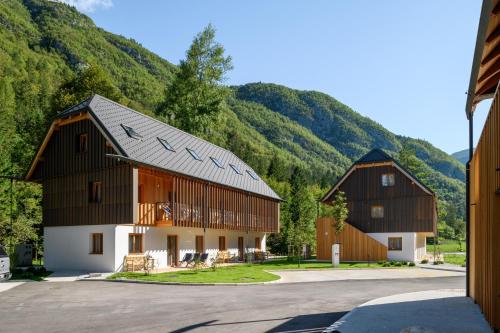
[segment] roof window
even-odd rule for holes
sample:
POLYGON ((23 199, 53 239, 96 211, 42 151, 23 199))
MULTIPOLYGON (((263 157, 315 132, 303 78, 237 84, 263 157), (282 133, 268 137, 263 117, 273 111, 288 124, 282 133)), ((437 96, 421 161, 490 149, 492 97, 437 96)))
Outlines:
POLYGON ((229 164, 230 166, 237 174, 242 175, 242 173, 238 167, 239 166, 237 166, 233 164, 229 164))
POLYGON ((186 148, 186 149, 191 155, 195 160, 202 161, 202 159, 198 154, 197 152, 189 148, 186 148))
POLYGON ((175 152, 175 149, 171 146, 167 140, 163 139, 158 137, 159 138, 157 138, 160 143, 164 146, 164 148, 170 151, 175 152))
POLYGON ((216 158, 212 157, 210 157, 210 158, 217 167, 224 169, 224 167, 221 161, 216 158))
POLYGON ((246 171, 249 175, 249 176, 255 180, 259 180, 258 179, 257 175, 253 172, 249 170, 246 170, 246 171))
POLYGON ((123 124, 121 124, 122 128, 124 129, 128 136, 135 139, 140 140, 144 137, 136 131, 135 130, 135 129, 129 126, 127 126, 123 124))

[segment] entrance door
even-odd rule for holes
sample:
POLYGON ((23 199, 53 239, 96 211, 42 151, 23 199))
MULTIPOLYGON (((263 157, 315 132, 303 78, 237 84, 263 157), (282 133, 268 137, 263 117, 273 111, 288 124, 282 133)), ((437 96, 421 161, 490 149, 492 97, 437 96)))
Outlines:
POLYGON ((239 260, 242 261, 244 260, 244 241, 243 237, 238 237, 238 246, 239 256, 239 260))
POLYGON ((168 234, 167 239, 168 265, 172 267, 173 267, 177 266, 178 260, 178 251, 177 236, 175 235, 169 235, 168 234))

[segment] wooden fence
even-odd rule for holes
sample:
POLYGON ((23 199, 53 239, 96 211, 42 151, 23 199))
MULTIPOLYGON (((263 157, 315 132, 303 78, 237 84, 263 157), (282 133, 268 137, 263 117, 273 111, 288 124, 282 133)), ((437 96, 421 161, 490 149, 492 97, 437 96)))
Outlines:
POLYGON ((470 279, 469 283, 471 296, 481 308, 486 318, 495 329, 500 329, 500 203, 500 100, 498 89, 497 91, 470 166, 470 279))
POLYGON ((331 250, 332 246, 335 242, 340 243, 340 261, 378 261, 387 259, 387 247, 381 243, 367 235, 358 229, 346 223, 342 232, 337 236, 334 231, 333 225, 334 221, 332 218, 318 218, 316 222, 317 256, 317 260, 331 260, 331 250))

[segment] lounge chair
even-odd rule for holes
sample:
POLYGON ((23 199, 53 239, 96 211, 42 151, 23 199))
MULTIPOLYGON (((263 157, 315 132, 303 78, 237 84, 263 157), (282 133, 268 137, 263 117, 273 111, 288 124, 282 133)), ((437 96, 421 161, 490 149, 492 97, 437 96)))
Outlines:
POLYGON ((185 253, 184 257, 183 258, 179 263, 179 267, 180 265, 181 267, 184 262, 186 264, 186 268, 193 260, 193 253, 185 253))
POLYGON ((195 266, 198 261, 199 263, 200 257, 200 253, 194 253, 194 255, 190 263, 188 263, 188 265, 191 264, 193 268, 195 266))
POLYGON ((199 261, 201 265, 201 266, 206 267, 208 267, 208 262, 209 254, 207 253, 202 253, 200 256, 199 261))

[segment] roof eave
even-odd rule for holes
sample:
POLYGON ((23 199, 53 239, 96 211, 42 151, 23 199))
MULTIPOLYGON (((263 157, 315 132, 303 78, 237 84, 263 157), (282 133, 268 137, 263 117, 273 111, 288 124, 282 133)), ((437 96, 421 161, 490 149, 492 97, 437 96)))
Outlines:
POLYGON ((475 48, 468 90, 467 92, 466 113, 467 118, 469 119, 475 109, 476 104, 482 100, 481 96, 477 96, 475 95, 478 77, 482 59, 485 44, 486 34, 490 19, 490 16, 493 9, 493 0, 483 0, 478 29, 475 48))

